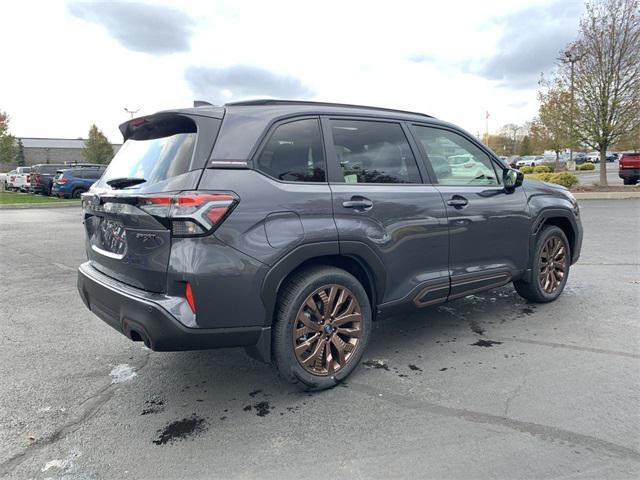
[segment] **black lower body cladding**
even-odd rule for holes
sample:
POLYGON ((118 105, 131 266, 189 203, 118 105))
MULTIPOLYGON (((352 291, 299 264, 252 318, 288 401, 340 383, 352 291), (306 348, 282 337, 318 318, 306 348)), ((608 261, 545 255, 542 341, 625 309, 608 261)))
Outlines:
MULTIPOLYGON (((97 271, 88 262, 80 266, 78 273, 78 290, 83 301, 88 308, 106 323, 132 340, 141 340, 150 348, 157 351, 169 351, 192 350, 239 346, 250 347, 263 343, 262 338, 269 335, 270 327, 256 326, 225 328, 187 328, 176 319, 161 303, 166 303, 167 297, 138 290, 115 281, 97 271)), ((268 352, 257 352, 259 357, 270 355, 268 352)))

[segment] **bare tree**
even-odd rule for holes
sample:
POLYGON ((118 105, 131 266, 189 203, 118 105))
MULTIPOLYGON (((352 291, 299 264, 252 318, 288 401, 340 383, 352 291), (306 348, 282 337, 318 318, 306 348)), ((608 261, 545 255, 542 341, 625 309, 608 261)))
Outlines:
MULTIPOLYGON (((606 166, 606 150, 640 125, 640 0, 595 0, 586 4, 586 15, 581 19, 579 39, 569 48, 580 53, 580 61, 575 62, 574 82, 575 110, 574 128, 576 139, 599 151, 601 164, 600 173, 600 185, 607 185, 606 166)), ((568 64, 561 64, 559 80, 568 89, 570 84, 571 72, 568 64)))

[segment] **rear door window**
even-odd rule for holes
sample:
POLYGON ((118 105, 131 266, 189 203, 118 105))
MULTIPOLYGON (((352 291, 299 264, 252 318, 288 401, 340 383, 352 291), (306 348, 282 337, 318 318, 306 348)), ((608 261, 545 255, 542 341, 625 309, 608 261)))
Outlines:
POLYGON ((421 183, 421 178, 416 161, 402 128, 399 123, 358 120, 335 120, 331 121, 333 140, 345 183, 421 183))
POLYGON ((257 159, 256 168, 266 174, 281 181, 300 182, 326 182, 326 169, 319 123, 317 119, 302 119, 278 125, 273 132, 257 159))

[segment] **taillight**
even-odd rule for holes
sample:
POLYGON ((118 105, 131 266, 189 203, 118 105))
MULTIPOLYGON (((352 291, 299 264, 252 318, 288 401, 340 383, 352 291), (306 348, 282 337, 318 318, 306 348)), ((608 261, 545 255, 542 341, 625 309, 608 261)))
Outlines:
POLYGON ((30 183, 31 176, 29 175, 27 175, 26 178, 26 183, 30 183))
POLYGON ((188 192, 175 195, 152 195, 140 197, 138 207, 152 215, 170 219, 172 232, 174 236, 182 237, 206 235, 215 230, 224 220, 237 204, 239 200, 235 195, 227 193, 213 193, 188 192))
POLYGON ((61 184, 65 184, 67 183, 67 179, 63 177, 61 177, 56 180, 56 183, 61 184))
POLYGON ((40 184, 41 176, 37 174, 34 176, 34 180, 36 184, 40 184))

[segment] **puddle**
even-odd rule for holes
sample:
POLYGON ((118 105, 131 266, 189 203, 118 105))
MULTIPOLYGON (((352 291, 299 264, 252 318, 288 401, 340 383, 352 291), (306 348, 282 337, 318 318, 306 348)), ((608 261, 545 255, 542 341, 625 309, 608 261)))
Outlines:
POLYGON ((141 414, 142 415, 155 414, 164 411, 164 402, 160 397, 155 397, 150 400, 145 401, 143 410, 141 414))
POLYGON ((483 347, 491 347, 494 345, 498 345, 502 344, 502 342, 490 340, 485 340, 481 339, 474 343, 469 345, 483 347))
POLYGON ((254 408, 258 417, 263 417, 271 413, 272 406, 266 401, 263 401, 253 405, 248 405, 243 408, 243 411, 250 411, 254 408))
POLYGON ((371 359, 373 360, 368 360, 362 363, 365 366, 370 368, 379 369, 383 369, 387 371, 389 371, 389 367, 385 361, 381 360, 371 359))
POLYGON ((473 332, 479 335, 484 335, 485 331, 475 320, 471 319, 470 318, 469 323, 470 327, 473 332))
POLYGON ((206 430, 206 422, 203 418, 199 417, 194 414, 192 417, 172 422, 159 431, 158 429, 159 437, 152 442, 157 445, 163 445, 177 440, 181 440, 201 433, 206 430))

